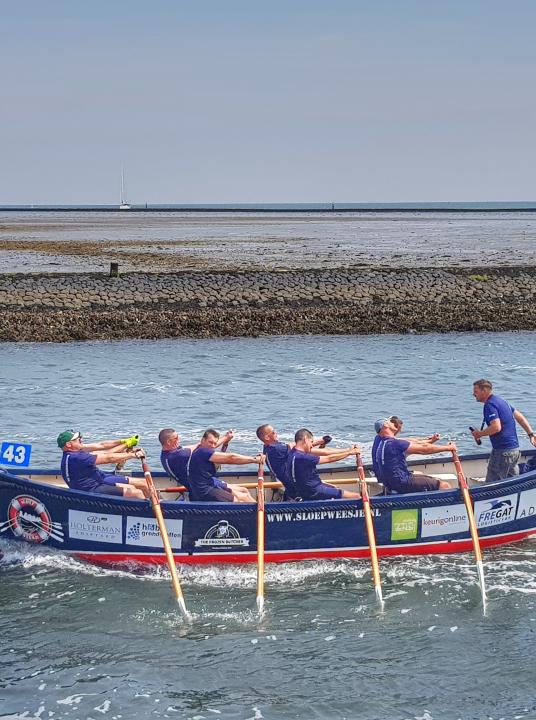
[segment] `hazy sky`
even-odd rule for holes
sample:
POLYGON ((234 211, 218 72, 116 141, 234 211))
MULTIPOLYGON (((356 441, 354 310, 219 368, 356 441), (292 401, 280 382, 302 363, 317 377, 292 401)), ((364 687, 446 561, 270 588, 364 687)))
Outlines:
POLYGON ((536 1, 525 0, 193 0, 0 0, 1 138, 0 203, 117 203, 121 167, 125 166, 128 200, 133 203, 234 202, 371 202, 536 200, 536 1))

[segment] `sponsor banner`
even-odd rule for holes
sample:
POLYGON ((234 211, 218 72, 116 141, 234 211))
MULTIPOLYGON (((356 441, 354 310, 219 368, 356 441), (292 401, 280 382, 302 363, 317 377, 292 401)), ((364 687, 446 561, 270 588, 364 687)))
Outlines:
POLYGON ((401 540, 416 539, 418 532, 418 509, 406 509, 402 510, 392 510, 391 529, 391 540, 401 540))
POLYGON ((531 516, 536 515, 536 488, 520 493, 519 503, 517 513, 517 519, 523 519, 531 516))
MULTIPOLYGON (((357 509, 323 510, 311 510, 290 512, 272 513, 266 514, 267 522, 296 522, 326 520, 351 519, 364 518, 364 509, 357 509)), ((371 512, 373 516, 377 517, 381 516, 381 511, 375 508, 371 508, 371 512)))
POLYGON ((122 515, 90 512, 85 511, 69 510, 69 537, 72 539, 77 539, 95 542, 111 543, 122 544, 122 515))
POLYGON ((483 528, 505 523, 515 520, 518 494, 512 494, 503 496, 489 500, 484 500, 476 502, 474 506, 474 512, 476 523, 478 528, 483 528))
POLYGON ((195 541, 195 547, 227 548, 232 547, 249 547, 249 539, 241 537, 239 531, 226 520, 221 520, 215 525, 209 528, 205 534, 204 538, 199 539, 195 541))
POLYGON ((466 509, 464 504, 458 504, 449 506, 425 508, 422 509, 421 532, 421 537, 427 537, 440 536, 460 533, 465 532, 469 529, 469 523, 466 509))
MULTIPOLYGON (((148 547, 164 548, 158 524, 154 518, 136 517, 127 516, 126 521, 126 544, 148 547)), ((182 533, 183 519, 166 519, 165 523, 169 538, 170 544, 173 549, 182 549, 182 533)))

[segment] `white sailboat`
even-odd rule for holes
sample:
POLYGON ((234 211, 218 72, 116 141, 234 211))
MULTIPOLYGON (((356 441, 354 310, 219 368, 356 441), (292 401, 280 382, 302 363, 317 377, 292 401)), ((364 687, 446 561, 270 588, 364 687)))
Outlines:
POLYGON ((124 170, 122 167, 121 172, 121 178, 120 199, 120 203, 119 210, 127 210, 131 209, 131 205, 125 201, 124 182, 124 170))

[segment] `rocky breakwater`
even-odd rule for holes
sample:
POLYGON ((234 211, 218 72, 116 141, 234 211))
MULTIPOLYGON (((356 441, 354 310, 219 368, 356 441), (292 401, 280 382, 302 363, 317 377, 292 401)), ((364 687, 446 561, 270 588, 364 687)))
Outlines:
POLYGON ((0 276, 0 341, 65 341, 99 339, 242 336, 289 334, 358 334, 404 332, 536 329, 536 313, 532 310, 536 292, 536 269, 530 267, 451 269, 409 269, 385 267, 287 271, 214 271, 147 274, 131 273, 115 278, 97 274, 35 275, 21 274, 0 276))

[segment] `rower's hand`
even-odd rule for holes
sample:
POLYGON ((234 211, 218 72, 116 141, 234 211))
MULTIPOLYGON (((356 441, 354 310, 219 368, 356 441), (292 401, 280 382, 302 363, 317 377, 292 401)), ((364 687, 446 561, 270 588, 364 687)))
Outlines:
POLYGON ((530 439, 531 444, 536 447, 536 435, 533 435, 530 439))
POLYGON ((260 465, 262 461, 263 465, 264 464, 265 456, 261 453, 260 453, 256 455, 253 460, 254 462, 260 465))
POLYGON ((233 429, 229 429, 223 438, 223 444, 227 444, 233 439, 235 434, 233 429))
POLYGON ((439 440, 441 436, 440 435, 439 433, 434 433, 428 438, 428 442, 433 443, 439 440))
POLYGON ((357 444, 354 444, 351 449, 350 454, 352 454, 356 456, 360 454, 361 454, 361 446, 357 444))
POLYGON ((448 451, 453 452, 453 451, 457 452, 457 447, 455 443, 456 442, 450 441, 446 446, 448 451))
POLYGON ((121 439, 120 442, 125 445, 127 449, 131 449, 137 445, 139 441, 139 434, 136 434, 132 436, 124 439, 121 439))
POLYGON ((144 460, 146 459, 146 454, 143 448, 139 447, 141 448, 137 448, 134 452, 134 455, 137 459, 144 460))

